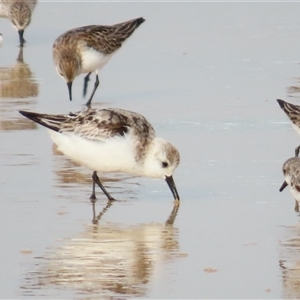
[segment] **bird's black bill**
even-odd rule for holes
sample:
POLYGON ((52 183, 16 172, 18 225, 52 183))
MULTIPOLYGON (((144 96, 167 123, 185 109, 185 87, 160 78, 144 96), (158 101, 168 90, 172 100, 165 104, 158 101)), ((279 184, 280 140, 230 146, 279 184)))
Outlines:
POLYGON ((179 202, 180 198, 176 188, 175 183, 172 176, 165 176, 165 179, 174 197, 174 200, 178 200, 179 202))
POLYGON ((22 47, 24 45, 25 41, 24 37, 23 39, 24 30, 20 30, 18 31, 19 35, 20 45, 22 47))
POLYGON ((68 89, 69 93, 69 98, 71 102, 72 100, 72 82, 67 82, 68 89))
POLYGON ((284 189, 284 188, 288 185, 286 181, 285 180, 279 190, 281 193, 284 189))

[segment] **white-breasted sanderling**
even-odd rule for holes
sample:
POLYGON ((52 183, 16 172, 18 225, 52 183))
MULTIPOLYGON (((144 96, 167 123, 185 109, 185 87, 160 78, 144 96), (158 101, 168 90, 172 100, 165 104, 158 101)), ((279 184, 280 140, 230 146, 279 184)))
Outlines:
POLYGON ((95 183, 100 187, 109 200, 114 200, 100 182, 97 172, 117 172, 128 173, 133 175, 165 179, 175 199, 179 201, 179 196, 172 175, 179 163, 180 157, 178 150, 172 144, 161 138, 155 137, 155 132, 151 124, 141 115, 137 113, 117 108, 101 109, 93 109, 89 108, 75 113, 70 113, 67 115, 51 115, 25 111, 19 111, 22 115, 46 127, 53 141, 58 147, 59 150, 72 160, 94 171, 92 176, 93 180, 93 187, 91 199, 96 199, 95 194, 95 183))
POLYGON ((90 97, 86 104, 88 107, 91 103, 92 99, 99 84, 98 71, 107 63, 110 58, 122 45, 125 40, 130 37, 137 27, 145 21, 145 19, 141 17, 136 19, 131 20, 121 23, 109 26, 93 25, 76 28, 68 31, 58 37, 53 44, 53 58, 56 69, 58 73, 66 82, 68 87, 70 100, 72 100, 72 84, 74 80, 79 74, 88 73, 85 78, 84 83, 84 95, 85 95, 90 73, 94 71, 96 75, 96 79, 94 84, 94 88, 90 97))
POLYGON ((295 210, 299 213, 300 192, 300 158, 298 157, 294 157, 290 158, 284 163, 282 168, 285 180, 279 190, 281 192, 288 184, 290 187, 290 189, 293 196, 296 202, 295 206, 295 210))
MULTIPOLYGON (((289 103, 280 99, 277 99, 277 103, 278 102, 280 106, 289 118, 291 120, 293 128, 297 131, 297 132, 300 136, 300 106, 289 103)), ((298 156, 299 154, 300 148, 300 144, 299 146, 295 148, 295 156, 298 156)))
POLYGON ((24 46, 25 40, 23 36, 25 28, 30 24, 31 20, 31 16, 37 2, 37 0, 0 0, 0 15, 9 18, 12 24, 17 30, 19 35, 20 45, 20 46, 24 46))

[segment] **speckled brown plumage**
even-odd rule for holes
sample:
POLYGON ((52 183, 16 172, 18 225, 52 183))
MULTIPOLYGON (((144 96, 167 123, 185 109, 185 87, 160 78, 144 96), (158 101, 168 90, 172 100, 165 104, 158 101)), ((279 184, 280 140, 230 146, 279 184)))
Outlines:
POLYGON ((300 126, 300 106, 289 103, 280 99, 278 99, 277 102, 278 102, 280 106, 293 123, 294 124, 298 126, 300 126))
POLYGON ((0 0, 0 3, 2 10, 6 16, 10 19, 11 23, 16 27, 19 33, 20 41, 20 45, 22 46, 23 45, 25 41, 23 37, 23 34, 26 27, 30 24, 31 20, 32 13, 37 3, 37 0, 0 0))
POLYGON ((114 137, 117 135, 123 136, 129 132, 134 136, 138 137, 136 144, 138 156, 143 156, 148 146, 152 141, 155 136, 155 132, 151 124, 141 115, 137 113, 117 108, 111 108, 107 109, 89 109, 74 113, 70 113, 67 115, 56 115, 40 114, 28 112, 20 112, 30 119, 46 127, 58 132, 66 134, 71 133, 84 137, 85 139, 97 142, 102 142, 109 138, 114 137))
POLYGON ((290 188, 292 194, 296 201, 295 210, 299 212, 299 206, 298 202, 300 201, 300 158, 298 157, 293 157, 289 159, 283 164, 283 168, 282 168, 285 180, 285 181, 281 187, 280 190, 281 192, 288 184, 290 188))
POLYGON ((66 48, 73 48, 75 43, 79 51, 81 47, 89 47, 94 49, 105 54, 110 54, 120 48, 122 44, 134 31, 137 27, 145 21, 143 18, 136 19, 109 26, 95 25, 91 25, 72 29, 59 36, 55 41, 53 45, 53 52, 61 51, 61 46, 62 42, 66 48))
POLYGON ((98 71, 107 63, 110 58, 121 46, 124 41, 131 36, 137 27, 146 20, 142 18, 138 18, 111 26, 93 25, 81 27, 70 30, 59 36, 55 41, 53 45, 53 59, 57 72, 65 80, 68 85, 69 93, 69 99, 72 100, 72 83, 78 74, 88 73, 84 83, 84 96, 85 96, 90 73, 95 71, 96 75, 96 78, 93 91, 86 105, 90 106, 94 94, 99 84, 98 71))

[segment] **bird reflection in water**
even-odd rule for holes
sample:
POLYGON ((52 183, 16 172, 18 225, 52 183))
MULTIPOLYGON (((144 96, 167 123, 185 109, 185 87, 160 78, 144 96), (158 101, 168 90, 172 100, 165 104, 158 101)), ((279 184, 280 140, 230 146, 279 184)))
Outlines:
POLYGON ((16 63, 11 67, 0 67, 0 83, 1 81, 0 90, 0 98, 33 98, 37 97, 38 93, 38 85, 28 64, 24 62, 23 47, 19 47, 19 51, 16 63))
POLYGON ((282 298, 285 299, 299 299, 300 297, 300 244, 300 223, 295 226, 287 227, 287 233, 289 237, 281 243, 280 250, 280 256, 279 265, 281 269, 283 293, 282 298))
MULTIPOLYGON (((96 215, 95 201, 90 201, 92 202, 93 214, 93 218, 92 220, 93 224, 98 224, 99 221, 107 210, 110 208, 115 201, 108 200, 106 205, 98 215, 96 215)), ((174 222, 178 212, 179 208, 179 201, 175 203, 172 211, 169 217, 166 222, 166 226, 172 226, 174 222)))
POLYGON ((22 108, 30 109, 32 107, 37 103, 37 98, 39 91, 38 84, 28 64, 24 62, 23 53, 23 47, 20 47, 16 63, 10 67, 0 67, 0 130, 21 130, 36 129, 38 125, 25 119, 18 114, 17 111, 22 108))
MULTIPOLYGON (((180 206, 175 206, 165 224, 159 224, 151 223, 132 226, 122 226, 118 224, 92 225, 87 226, 85 232, 78 236, 64 241, 64 245, 47 253, 40 260, 36 270, 27 274, 24 280, 26 283, 21 288, 24 295, 34 294, 35 296, 44 295, 55 297, 63 291, 69 291, 86 299, 118 299, 121 295, 142 297, 146 295, 150 284, 161 279, 160 274, 164 264, 174 261, 180 257, 178 237, 178 229, 172 226, 180 206)), ((104 209, 98 214, 98 223, 106 211, 112 206, 109 202, 104 209)))

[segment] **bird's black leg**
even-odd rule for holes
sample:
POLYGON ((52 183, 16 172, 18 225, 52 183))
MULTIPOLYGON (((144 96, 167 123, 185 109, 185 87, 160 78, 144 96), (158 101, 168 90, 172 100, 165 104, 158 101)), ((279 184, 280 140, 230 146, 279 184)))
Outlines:
POLYGON ((94 88, 90 97, 86 104, 87 107, 90 107, 92 99, 99 84, 99 81, 98 74, 96 74, 96 79, 94 84, 94 88))
POLYGON ((93 185, 93 189, 91 197, 94 196, 96 199, 95 194, 95 190, 94 192, 95 184, 94 186, 95 182, 101 189, 110 201, 114 201, 115 199, 109 194, 101 183, 96 171, 94 171, 92 175, 93 181, 94 181, 93 185))
POLYGON ((297 200, 295 200, 295 207, 294 208, 295 212, 298 212, 299 214, 299 204, 297 200))
POLYGON ((87 92, 88 83, 90 80, 90 74, 93 72, 89 72, 84 78, 84 84, 83 93, 83 97, 85 97, 87 92))
POLYGON ((300 144, 299 146, 295 148, 295 157, 298 157, 299 156, 300 148, 300 144))
POLYGON ((26 42, 24 38, 23 39, 24 30, 18 30, 20 43, 20 46, 23 47, 25 42, 26 42))
POLYGON ((91 194, 90 198, 92 202, 95 202, 96 198, 97 200, 95 193, 95 181, 93 180, 92 194, 91 194))

